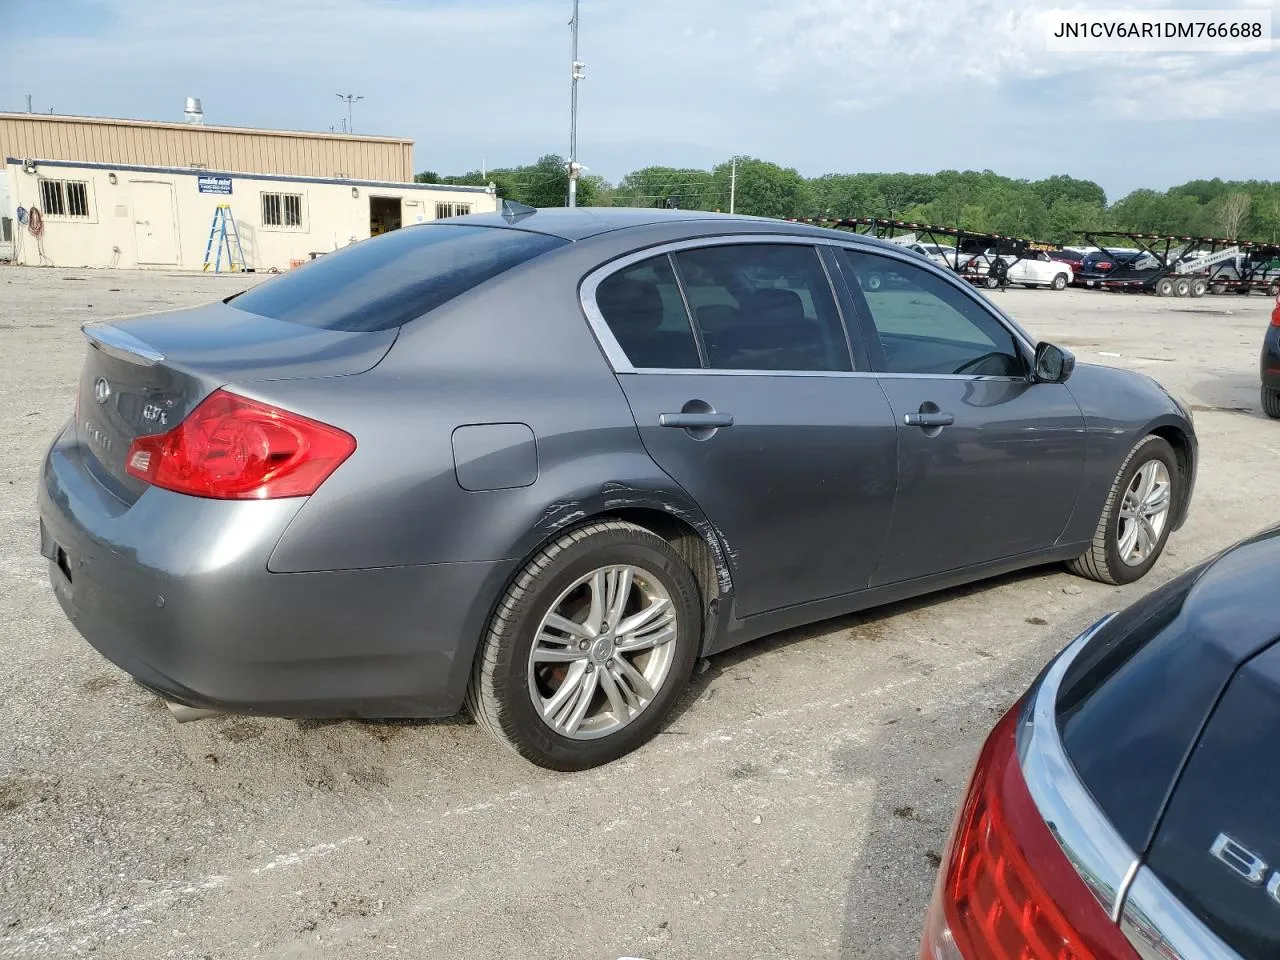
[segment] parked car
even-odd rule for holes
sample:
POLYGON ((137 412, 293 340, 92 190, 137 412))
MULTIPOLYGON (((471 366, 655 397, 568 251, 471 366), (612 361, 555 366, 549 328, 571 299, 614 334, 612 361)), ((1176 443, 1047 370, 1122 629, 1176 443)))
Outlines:
POLYGON ((1277 294, 1271 317, 1271 322, 1265 334, 1260 366, 1261 380, 1261 404, 1266 415, 1272 418, 1280 419, 1280 294, 1277 294))
POLYGON ((1275 759, 1280 713, 1280 612, 1264 601, 1280 568, 1280 526, 1246 541, 1175 578, 1124 611, 1096 622, 1052 661, 1021 700, 996 725, 981 752, 944 856, 923 938, 921 960, 994 960, 998 958, 1078 958, 1200 960, 1270 960, 1280 955, 1280 775, 1275 759))
POLYGON ((1067 265, 1071 271, 1071 276, 1073 281, 1082 267, 1085 255, 1083 252, 1071 249, 1064 249, 1055 251, 1050 251, 1048 255, 1051 260, 1067 265))
POLYGON ((956 252, 954 248, 934 243, 913 242, 905 247, 934 262, 944 266, 953 265, 956 258, 956 252))
POLYGON ((1006 265, 1005 282, 1011 284, 1019 284, 1029 288, 1050 287, 1055 290, 1064 290, 1071 280, 1070 268, 1066 264, 1053 261, 1045 251, 1029 251, 1020 256, 997 254, 996 250, 992 249, 968 261, 965 270, 983 277, 985 287, 994 288, 1000 286, 1000 278, 992 274, 991 265, 998 257, 1006 265))
POLYGON ((1086 254, 1076 277, 1085 285, 1092 287, 1097 286, 1119 268, 1135 267, 1139 263, 1146 263, 1144 258, 1152 259, 1142 251, 1134 250, 1121 250, 1117 251, 1097 251, 1086 254))
POLYGON ((1114 584, 1142 578, 1186 516, 1198 463, 1196 436, 1188 410, 1145 375, 1084 364, 1031 334, 956 276, 886 242, 797 224, 683 211, 514 209, 401 229, 332 253, 221 303, 90 326, 76 414, 47 451, 39 487, 41 543, 58 600, 89 643, 162 697, 189 708, 289 716, 432 717, 468 709, 494 737, 545 767, 576 770, 615 759, 653 736, 676 701, 697 659, 771 632, 1031 565, 1066 561, 1078 574, 1114 584))

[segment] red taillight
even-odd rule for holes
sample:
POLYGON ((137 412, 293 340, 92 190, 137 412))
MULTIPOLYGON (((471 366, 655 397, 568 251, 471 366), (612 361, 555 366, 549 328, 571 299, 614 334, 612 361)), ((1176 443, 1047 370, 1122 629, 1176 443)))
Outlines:
POLYGON ((958 816, 931 905, 921 950, 921 960, 1139 960, 1138 955, 1087 887, 1047 827, 1026 787, 1017 759, 1016 734, 1020 703, 1000 721, 984 746, 958 816))
POLYGON ((128 473, 150 484, 184 494, 215 499, 271 499, 311 495, 356 448, 355 440, 346 432, 311 419, 219 389, 202 401, 180 424, 166 433, 140 437, 132 442, 125 461, 128 473))
POLYGON ((1112 269, 1114 265, 1112 262, 1103 260, 1105 261, 1098 261, 1096 264, 1096 269, 1101 270, 1108 270, 1112 269))
POLYGON ((1280 327, 1280 296, 1277 296, 1277 300, 1272 312, 1271 319, 1271 326, 1276 327, 1280 327))

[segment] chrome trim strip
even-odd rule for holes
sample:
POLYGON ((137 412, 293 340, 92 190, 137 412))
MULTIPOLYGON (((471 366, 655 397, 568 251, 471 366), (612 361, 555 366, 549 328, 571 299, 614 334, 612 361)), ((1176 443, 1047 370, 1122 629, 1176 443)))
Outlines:
MULTIPOLYGON (((905 251, 861 242, 869 239, 860 234, 850 234, 848 239, 790 234, 752 234, 712 235, 662 243, 626 254, 596 268, 585 277, 580 286, 579 300, 590 327, 615 373, 707 373, 764 376, 794 375, 805 376, 861 376, 934 377, 926 374, 878 374, 872 371, 783 371, 634 368, 612 333, 596 303, 596 293, 601 283, 612 274, 637 262, 690 249, 712 246, 768 243, 843 248, 861 248, 872 254, 918 266, 927 265, 935 276, 941 276, 985 310, 1011 334, 1016 342, 1034 354, 1035 346, 1015 323, 953 273, 905 251)), ((834 279, 828 272, 827 277, 836 300, 837 308, 847 326, 849 322, 862 323, 861 317, 844 317, 834 279)), ((961 375, 941 375, 952 379, 971 380, 997 380, 1025 382, 1027 378, 991 377, 976 377, 961 375)))
POLYGON ((1133 877, 1139 860, 1094 801, 1067 757, 1057 726, 1056 705, 1063 676, 1080 651, 1115 614, 1100 619, 1068 646, 1046 672, 1024 719, 1023 734, 1018 744, 1021 767, 1029 791, 1052 834, 1091 892, 1113 919, 1119 916, 1126 890, 1126 882, 1133 877))
POLYGON ((83 324, 81 330, 92 346, 113 357, 130 363, 151 366, 164 360, 164 355, 140 339, 118 328, 100 322, 83 324))
POLYGON ((1224 943, 1182 904, 1163 884, 1149 868, 1141 867, 1128 891, 1120 921, 1121 930, 1143 960, 1240 960, 1240 955, 1224 943))

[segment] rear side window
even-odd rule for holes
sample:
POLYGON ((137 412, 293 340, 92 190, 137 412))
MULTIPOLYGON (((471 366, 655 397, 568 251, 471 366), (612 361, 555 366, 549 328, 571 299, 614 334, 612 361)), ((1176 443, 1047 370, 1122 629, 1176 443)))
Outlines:
POLYGON ((563 239, 519 230, 456 225, 430 224, 398 230, 336 251, 250 290, 229 302, 236 308, 270 318, 325 329, 343 331, 374 331, 399 327, 505 271, 569 242, 563 239))
POLYGON ((667 369, 684 369, 699 368, 701 364, 695 339, 672 267, 666 256, 659 256, 635 264, 607 277, 596 290, 596 304, 629 361, 636 368, 667 369))
POLYGON ((829 283, 817 250, 807 245, 744 244, 703 247, 681 251, 674 255, 695 318, 702 335, 711 368, 768 371, 850 371, 852 367, 848 344, 829 283))

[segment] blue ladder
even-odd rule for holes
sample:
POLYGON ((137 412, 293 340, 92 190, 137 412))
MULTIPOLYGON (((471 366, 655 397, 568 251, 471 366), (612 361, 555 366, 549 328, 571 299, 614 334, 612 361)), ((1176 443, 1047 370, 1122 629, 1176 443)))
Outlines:
POLYGON ((245 271, 247 268, 237 228, 229 204, 219 204, 215 210, 207 243, 203 266, 203 270, 207 272, 212 266, 215 273, 222 273, 224 250, 226 257, 226 269, 230 272, 245 271))

